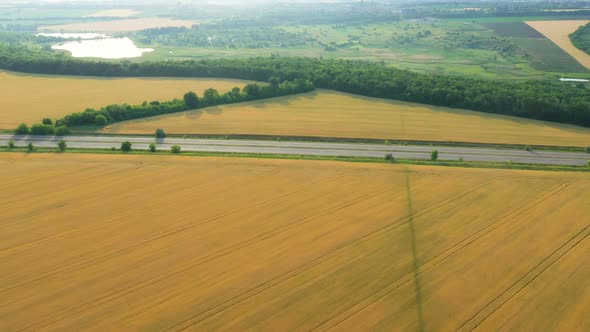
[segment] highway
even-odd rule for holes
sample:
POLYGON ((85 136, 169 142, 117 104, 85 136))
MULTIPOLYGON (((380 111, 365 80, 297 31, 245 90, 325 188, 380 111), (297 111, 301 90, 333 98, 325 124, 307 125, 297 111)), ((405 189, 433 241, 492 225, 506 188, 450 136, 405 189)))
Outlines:
POLYGON ((279 154, 356 157, 372 157, 383 158, 387 153, 391 153, 395 158, 406 159, 429 160, 433 150, 439 150, 439 160, 457 160, 487 162, 507 162, 552 165, 572 165, 579 166, 586 165, 590 158, 590 154, 579 152, 533 151, 484 148, 432 146, 416 145, 399 145, 344 143, 306 142, 249 140, 184 139, 180 138, 167 138, 158 140, 148 137, 118 136, 68 136, 64 137, 0 135, 0 146, 6 146, 9 140, 13 140, 16 146, 25 147, 30 142, 37 147, 57 147, 57 143, 62 139, 66 141, 69 148, 110 149, 114 147, 118 149, 123 141, 130 141, 135 149, 143 149, 147 150, 150 143, 156 143, 159 150, 170 150, 172 145, 180 145, 183 151, 200 152, 279 154))

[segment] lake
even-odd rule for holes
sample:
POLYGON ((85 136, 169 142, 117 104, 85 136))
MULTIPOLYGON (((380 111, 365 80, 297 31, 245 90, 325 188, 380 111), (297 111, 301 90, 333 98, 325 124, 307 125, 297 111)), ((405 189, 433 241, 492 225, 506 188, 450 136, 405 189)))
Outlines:
POLYGON ((150 48, 138 48, 131 39, 125 37, 123 38, 113 38, 91 39, 86 40, 70 41, 53 45, 52 49, 69 51, 73 57, 80 58, 85 57, 89 57, 109 59, 116 59, 140 57, 145 53, 155 51, 150 48))

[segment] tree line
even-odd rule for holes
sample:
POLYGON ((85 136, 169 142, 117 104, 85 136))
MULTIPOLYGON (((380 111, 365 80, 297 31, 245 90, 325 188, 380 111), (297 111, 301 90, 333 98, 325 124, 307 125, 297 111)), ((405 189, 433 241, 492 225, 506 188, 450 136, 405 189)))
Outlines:
POLYGON ((70 114, 53 122, 50 118, 43 119, 42 123, 33 125, 29 128, 25 123, 15 129, 15 134, 20 135, 32 134, 37 135, 56 135, 60 136, 68 134, 71 127, 87 125, 102 126, 112 123, 129 120, 185 111, 218 105, 236 103, 301 93, 314 90, 313 84, 309 81, 298 79, 291 81, 282 81, 276 77, 271 77, 266 85, 253 83, 245 85, 243 89, 236 87, 225 93, 219 93, 216 89, 210 88, 204 91, 201 96, 192 91, 185 93, 182 99, 176 99, 162 102, 158 101, 145 102, 138 105, 115 104, 97 109, 89 108, 83 111, 70 114))
POLYGON ((424 74, 402 70, 380 63, 314 58, 281 57, 277 56, 241 59, 189 60, 133 63, 129 61, 111 62, 81 60, 62 55, 37 51, 21 46, 16 47, 0 46, 0 67, 9 70, 37 73, 118 77, 130 76, 149 77, 213 77, 268 81, 273 77, 282 82, 300 80, 312 82, 315 87, 368 96, 457 108, 586 126, 590 127, 590 95, 588 85, 564 83, 556 80, 506 81, 475 79, 466 77, 424 74))
POLYGON ((569 35, 569 37, 572 42, 578 49, 582 50, 590 55, 590 23, 585 25, 581 26, 574 32, 569 35))

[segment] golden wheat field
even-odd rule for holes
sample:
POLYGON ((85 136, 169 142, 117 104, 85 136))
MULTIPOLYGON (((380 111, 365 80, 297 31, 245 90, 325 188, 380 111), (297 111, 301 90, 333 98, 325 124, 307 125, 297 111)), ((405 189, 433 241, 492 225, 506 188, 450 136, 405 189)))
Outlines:
POLYGON ((167 132, 181 134, 245 134, 391 139, 525 144, 577 146, 590 146, 590 129, 579 127, 484 113, 430 106, 421 104, 399 102, 320 90, 307 94, 241 104, 217 107, 114 124, 103 131, 109 133, 141 134, 153 133, 156 128, 164 128, 167 132))
POLYGON ((562 21, 530 21, 524 22, 548 38, 573 57, 581 64, 590 70, 590 55, 574 46, 568 36, 580 27, 588 23, 588 20, 564 20, 562 21))
POLYGON ((30 123, 39 123, 45 117, 56 118, 91 107, 97 108, 116 103, 138 104, 144 101, 161 100, 168 100, 182 97, 185 92, 192 90, 201 94, 206 89, 212 87, 222 91, 228 91, 235 86, 242 87, 248 82, 244 81, 225 79, 139 78, 111 78, 56 76, 18 74, 10 72, 0 71, 0 87, 2 94, 0 101, 0 129, 14 129, 20 122, 30 123))
POLYGON ((324 331, 403 330, 590 330, 590 223, 587 194, 590 190, 590 173, 559 173, 309 161, 116 155, 77 155, 1 153, 0 196, 0 331, 113 331, 250 330, 267 331, 312 330, 324 331))
POLYGON ((124 32, 139 31, 149 29, 169 27, 190 27, 198 23, 194 21, 172 19, 170 18, 155 18, 124 19, 109 21, 104 21, 85 23, 75 23, 59 25, 42 26, 37 29, 41 31, 50 31, 83 32, 124 32))

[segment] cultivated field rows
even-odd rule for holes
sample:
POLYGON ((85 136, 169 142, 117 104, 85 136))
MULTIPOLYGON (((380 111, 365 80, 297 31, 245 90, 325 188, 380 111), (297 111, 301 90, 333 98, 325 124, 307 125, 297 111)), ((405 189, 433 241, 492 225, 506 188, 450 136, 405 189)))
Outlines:
POLYGON ((568 36, 580 27, 590 22, 586 20, 563 20, 561 21, 532 21, 524 22, 538 31, 556 44, 569 54, 585 67, 590 69, 590 55, 574 46, 568 36))
POLYGON ((412 166, 245 159, 78 155, 30 155, 0 154, 1 180, 0 203, 0 330, 278 330, 389 330, 512 329, 590 329, 590 263, 582 257, 587 252, 590 223, 584 193, 590 191, 590 177, 586 174, 443 168, 412 166))

